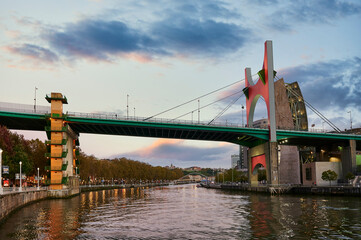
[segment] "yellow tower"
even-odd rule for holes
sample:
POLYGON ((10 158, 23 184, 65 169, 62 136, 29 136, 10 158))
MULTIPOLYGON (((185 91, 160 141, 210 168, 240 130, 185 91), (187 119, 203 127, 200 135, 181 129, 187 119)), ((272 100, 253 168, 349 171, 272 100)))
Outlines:
POLYGON ((46 99, 51 105, 51 114, 47 116, 51 126, 44 127, 50 140, 46 141, 47 148, 49 152, 45 154, 49 160, 50 166, 46 167, 46 170, 49 171, 50 183, 50 189, 55 190, 63 189, 68 187, 69 177, 77 176, 75 169, 79 168, 75 166, 78 162, 76 158, 78 151, 75 146, 78 145, 78 136, 71 130, 66 121, 66 116, 63 112, 63 104, 67 104, 67 98, 60 93, 51 93, 51 96, 46 95, 46 99))

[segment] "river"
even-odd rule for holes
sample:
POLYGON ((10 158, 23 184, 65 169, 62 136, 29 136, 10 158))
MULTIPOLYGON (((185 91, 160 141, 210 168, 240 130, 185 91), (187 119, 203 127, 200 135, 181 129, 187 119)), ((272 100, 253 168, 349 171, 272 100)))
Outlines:
POLYGON ((212 189, 198 188, 194 185, 178 185, 180 186, 159 187, 140 189, 118 189, 84 193, 70 199, 60 200, 48 200, 40 201, 22 208, 10 216, 0 227, 0 239, 150 239, 341 239, 361 239, 361 200, 356 197, 292 196, 294 195, 272 196, 264 194, 233 192, 212 189))

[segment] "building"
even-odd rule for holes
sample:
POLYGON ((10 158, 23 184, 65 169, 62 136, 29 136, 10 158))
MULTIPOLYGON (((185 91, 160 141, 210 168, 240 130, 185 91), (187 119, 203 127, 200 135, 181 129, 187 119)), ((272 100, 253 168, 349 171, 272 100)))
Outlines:
POLYGON ((239 155, 240 157, 239 161, 238 168, 243 169, 247 169, 248 167, 248 147, 242 146, 240 146, 240 151, 239 155))
POLYGON ((238 168, 240 161, 240 155, 234 154, 235 155, 231 155, 231 168, 238 168))

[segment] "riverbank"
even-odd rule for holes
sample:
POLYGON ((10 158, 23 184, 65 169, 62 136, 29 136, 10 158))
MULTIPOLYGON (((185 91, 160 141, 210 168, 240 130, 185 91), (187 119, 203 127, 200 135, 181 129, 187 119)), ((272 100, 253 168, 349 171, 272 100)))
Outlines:
POLYGON ((299 194, 320 195, 327 195, 350 196, 361 196, 361 187, 345 186, 303 186, 281 185, 264 185, 256 186, 248 184, 208 184, 201 187, 216 189, 230 190, 235 191, 254 192, 258 192, 265 193, 273 195, 280 194, 299 194))

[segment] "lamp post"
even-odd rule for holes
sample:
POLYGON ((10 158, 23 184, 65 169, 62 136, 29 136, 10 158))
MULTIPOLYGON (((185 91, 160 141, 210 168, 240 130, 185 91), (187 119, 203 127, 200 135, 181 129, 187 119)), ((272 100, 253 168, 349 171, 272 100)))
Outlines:
POLYGON ((39 88, 35 87, 34 101, 34 113, 36 113, 36 92, 38 89, 39 88))
POLYGON ((198 98, 198 124, 200 124, 200 101, 198 98))
POLYGON ((37 186, 37 190, 40 190, 39 183, 40 179, 39 178, 39 168, 37 168, 38 178, 37 186))
POLYGON ((350 114, 350 128, 352 131, 352 120, 351 109, 348 113, 350 114))
POLYGON ((0 150, 0 195, 3 194, 3 190, 2 183, 3 185, 2 176, 2 154, 3 150, 1 148, 0 150))
POLYGON ((129 117, 129 94, 127 94, 127 120, 129 117))
POLYGON ((242 104, 241 117, 241 122, 242 122, 241 126, 244 127, 243 113, 244 107, 242 104))
POLYGON ((22 162, 21 161, 19 162, 20 166, 20 183, 19 192, 23 191, 22 190, 22 173, 21 169, 22 165, 22 162))
POLYGON ((77 176, 77 171, 78 167, 76 167, 76 178, 77 176))
POLYGON ((134 121, 135 119, 135 107, 133 108, 134 110, 134 121))

